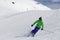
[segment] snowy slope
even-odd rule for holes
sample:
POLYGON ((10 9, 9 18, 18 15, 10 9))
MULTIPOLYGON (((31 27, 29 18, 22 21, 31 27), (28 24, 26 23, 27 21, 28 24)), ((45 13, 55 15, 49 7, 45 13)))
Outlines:
POLYGON ((3 19, 8 16, 5 16, 8 15, 9 16, 10 15, 14 14, 13 15, 17 13, 26 11, 33 10, 49 10, 51 9, 41 4, 36 4, 36 2, 32 0, 8 0, 10 1, 6 0, 0 0, 0 11, 1 9, 0 14, 0 19, 3 19), (12 4, 12 2, 15 2, 15 4, 12 4))
POLYGON ((41 4, 38 4, 38 6, 35 1, 32 1, 32 0, 25 0, 25 1, 24 0, 9 0, 9 1, 8 0, 0 0, 0 40, 40 40, 41 39, 41 40, 60 40, 60 35, 59 34, 60 34, 60 27, 59 27, 60 26, 59 24, 60 24, 59 20, 60 20, 60 14, 59 15, 60 11, 57 10, 54 10, 54 11, 53 10, 51 11, 50 8, 47 7, 41 4), (41 30, 35 35, 35 37, 26 37, 25 35, 27 35, 35 27, 32 28, 31 25, 36 20, 41 16, 43 17, 43 21, 44 21, 45 27, 44 29, 42 32, 41 30), (50 11, 41 11, 41 10, 50 10, 50 11), (13 1, 15 2, 15 4, 10 3, 13 1), (19 36, 19 37, 16 37, 16 36, 19 36), (22 7, 22 6, 24 6, 22 7), (51 20, 53 20, 51 21, 51 20), (22 4, 23 4, 23 5, 22 4))
POLYGON ((60 32, 60 26, 59 28, 60 24, 59 26, 60 22, 59 23, 60 18, 60 14, 59 16, 60 11, 56 11, 58 10, 54 11, 32 11, 24 12, 13 14, 8 16, 7 14, 4 18, 5 19, 0 19, 0 40, 41 40, 39 39, 44 40, 60 40, 59 36, 60 37, 59 33, 60 34, 59 30, 60 32), (44 31, 39 31, 34 38, 32 37, 27 37, 23 35, 25 35, 31 31, 34 27, 32 29, 31 25, 34 21, 38 19, 41 15, 43 18, 43 19, 45 26, 44 31), (21 37, 16 37, 16 36, 20 36, 21 37), (52 21, 51 22, 51 20, 52 20, 52 21))
POLYGON ((4 7, 1 9, 5 8, 16 11, 22 12, 22 11, 35 10, 51 10, 51 9, 41 4, 35 4, 38 3, 32 0, 0 0, 0 7, 4 7), (15 4, 12 4, 13 1, 15 4))

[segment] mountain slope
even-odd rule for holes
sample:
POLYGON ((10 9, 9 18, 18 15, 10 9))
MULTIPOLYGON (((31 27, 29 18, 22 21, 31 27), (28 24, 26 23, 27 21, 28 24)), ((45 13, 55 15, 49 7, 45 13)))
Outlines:
POLYGON ((5 18, 0 20, 0 36, 1 34, 0 39, 3 40, 1 39, 6 40, 41 40, 39 39, 44 40, 48 40, 46 39, 51 40, 58 40, 56 39, 60 40, 59 36, 60 38, 59 34, 60 34, 59 30, 60 32, 60 28, 59 25, 60 27, 59 23, 60 25, 59 19, 60 21, 60 16, 59 15, 60 11, 47 11, 49 12, 45 11, 27 11, 29 12, 24 12, 11 15, 7 16, 9 15, 6 15, 5 18), (38 19, 41 15, 43 18, 43 22, 44 20, 45 27, 43 31, 39 31, 35 36, 33 39, 33 37, 29 37, 23 36, 29 33, 34 27, 32 29, 31 25, 34 21, 38 19), (20 36, 18 37, 15 36, 20 36), (52 20, 52 21, 51 22, 51 20, 52 20))

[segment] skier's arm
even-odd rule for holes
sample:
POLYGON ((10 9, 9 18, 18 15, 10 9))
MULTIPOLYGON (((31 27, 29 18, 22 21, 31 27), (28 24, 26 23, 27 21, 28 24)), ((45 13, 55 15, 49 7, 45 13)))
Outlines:
POLYGON ((42 29, 44 26, 43 21, 42 23, 42 29))
POLYGON ((43 30, 44 25, 42 21, 42 26, 41 30, 43 30))
POLYGON ((38 20, 37 20, 30 26, 34 26, 36 24, 38 20))

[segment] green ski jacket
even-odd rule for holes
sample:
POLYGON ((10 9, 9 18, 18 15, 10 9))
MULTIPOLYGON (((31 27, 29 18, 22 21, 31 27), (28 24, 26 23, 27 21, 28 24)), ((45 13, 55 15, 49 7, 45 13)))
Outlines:
POLYGON ((31 25, 35 25, 36 23, 36 27, 41 28, 45 27, 44 26, 43 21, 41 20, 37 20, 31 25))

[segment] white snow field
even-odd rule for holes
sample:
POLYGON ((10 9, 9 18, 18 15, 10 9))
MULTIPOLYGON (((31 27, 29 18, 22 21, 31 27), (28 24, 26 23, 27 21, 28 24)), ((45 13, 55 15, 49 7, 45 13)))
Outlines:
POLYGON ((41 4, 37 4, 37 2, 33 0, 0 0, 0 7, 6 8, 12 10, 19 12, 23 12, 21 11, 25 12, 23 11, 34 10, 51 10, 51 9, 41 4), (15 4, 12 4, 13 1, 15 4))
POLYGON ((11 11, 12 14, 11 15, 7 15, 1 16, 0 21, 0 40, 60 40, 60 11, 56 10, 52 11, 43 11, 39 10, 41 11, 37 10, 38 11, 34 10, 36 11, 33 11, 21 12, 13 14, 11 11), (44 29, 42 32, 41 30, 39 31, 38 32, 35 36, 36 37, 27 37, 27 33, 28 35, 29 33, 34 27, 31 27, 31 24, 40 17, 41 15, 43 17, 44 25, 44 29))
POLYGON ((28 0, 23 1, 25 0, 8 0, 10 1, 6 0, 0 0, 0 40, 60 40, 60 10, 52 10, 49 8, 41 4, 36 4, 36 2, 31 0, 28 1, 28 0), (39 31, 38 32, 35 36, 36 37, 27 37, 27 36, 32 29, 34 29, 34 27, 31 27, 31 24, 40 17, 41 16, 42 16, 44 23, 44 29, 42 32, 41 30, 39 31), (12 4, 12 1, 16 3, 14 4, 12 4), (43 11, 42 12, 42 10, 43 10, 43 11))

